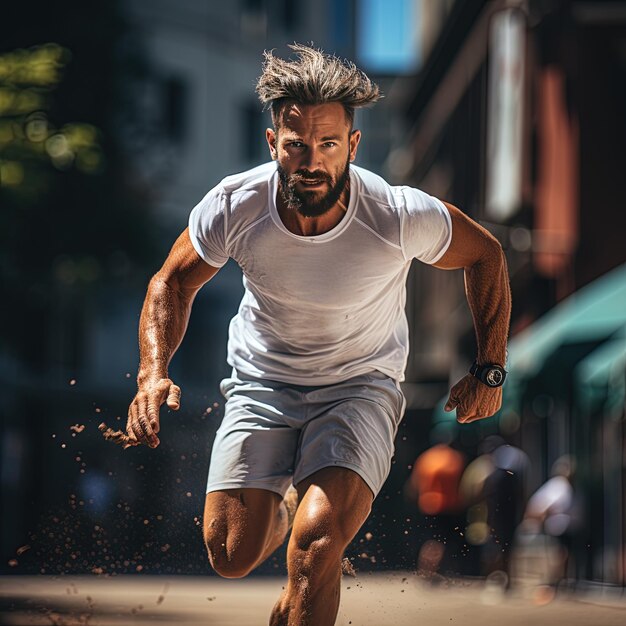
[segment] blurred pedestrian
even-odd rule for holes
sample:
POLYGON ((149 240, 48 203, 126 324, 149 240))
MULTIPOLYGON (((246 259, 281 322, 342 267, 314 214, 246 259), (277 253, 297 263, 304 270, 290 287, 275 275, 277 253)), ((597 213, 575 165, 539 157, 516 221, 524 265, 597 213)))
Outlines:
POLYGON ((418 556, 418 573, 423 577, 432 581, 438 580, 437 574, 442 572, 444 564, 455 569, 453 561, 461 555, 461 549, 463 501, 459 489, 460 482, 465 466, 465 456, 446 443, 438 443, 422 453, 415 461, 405 492, 410 499, 416 501, 419 510, 426 516, 427 532, 430 537, 421 545, 418 556))
POLYGON ((526 479, 529 462, 528 456, 520 449, 507 443, 501 436, 492 435, 485 438, 479 445, 480 455, 467 466, 461 482, 461 492, 469 506, 466 536, 469 543, 481 546, 481 573, 491 581, 507 590, 511 584, 511 558, 514 541, 515 532, 523 517, 526 500, 526 479))
POLYGON ((535 590, 534 599, 537 604, 545 604, 554 598, 558 584, 567 576, 574 534, 578 520, 573 478, 575 470, 575 460, 569 455, 563 455, 554 462, 551 472, 551 478, 542 485, 529 499, 524 516, 522 530, 526 535, 543 535, 546 552, 546 566, 542 583, 535 590))

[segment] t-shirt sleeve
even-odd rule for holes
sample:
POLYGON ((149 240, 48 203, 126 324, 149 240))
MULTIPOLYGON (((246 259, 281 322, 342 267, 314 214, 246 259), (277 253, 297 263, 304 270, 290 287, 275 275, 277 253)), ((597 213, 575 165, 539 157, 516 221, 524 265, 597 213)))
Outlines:
POLYGON ((406 259, 416 258, 424 263, 431 264, 435 263, 443 256, 450 244, 452 233, 451 217, 445 205, 439 200, 417 189, 409 187, 402 187, 402 194, 405 200, 400 212, 401 234, 401 246, 406 259))
POLYGON ((221 188, 217 187, 207 193, 203 199, 191 211, 189 219, 189 234, 192 244, 199 255, 205 262, 214 267, 221 268, 227 261, 229 256, 225 248, 225 208, 224 195, 221 188))

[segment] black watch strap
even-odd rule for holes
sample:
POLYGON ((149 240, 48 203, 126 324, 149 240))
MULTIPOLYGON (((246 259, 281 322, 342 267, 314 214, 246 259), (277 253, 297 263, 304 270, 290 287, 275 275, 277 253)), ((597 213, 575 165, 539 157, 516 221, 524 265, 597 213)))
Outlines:
POLYGON ((470 368, 469 372, 488 387, 495 388, 502 386, 507 376, 507 371, 501 366, 497 364, 488 364, 480 365, 475 361, 470 368))

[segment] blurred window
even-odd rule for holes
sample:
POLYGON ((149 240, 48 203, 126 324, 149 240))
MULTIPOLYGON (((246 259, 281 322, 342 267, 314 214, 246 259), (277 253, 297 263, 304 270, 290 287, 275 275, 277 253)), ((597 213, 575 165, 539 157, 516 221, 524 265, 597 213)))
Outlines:
POLYGON ((242 0, 240 21, 241 33, 244 39, 251 38, 265 38, 267 34, 268 12, 267 0, 242 0))
POLYGON ((169 139, 176 142, 182 142, 185 137, 187 112, 186 110, 188 97, 187 87, 184 81, 179 77, 171 77, 165 80, 163 88, 164 92, 163 123, 164 131, 169 139))
POLYGON ((331 4, 329 14, 329 35, 332 46, 332 50, 338 55, 352 58, 354 54, 353 46, 354 42, 354 0, 334 0, 331 4))
POLYGON ((419 60, 420 36, 419 24, 421 0, 359 0, 357 7, 357 59, 366 69, 375 73, 409 73, 415 71, 419 60))
POLYGON ((280 20, 283 28, 287 31, 290 31, 298 27, 300 20, 300 8, 296 0, 276 0, 276 18, 280 20))
POLYGON ((259 102, 255 99, 251 99, 245 101, 241 107, 240 120, 241 118, 241 156, 244 161, 250 164, 258 164, 269 159, 265 137, 265 129, 269 123, 260 108, 259 102))

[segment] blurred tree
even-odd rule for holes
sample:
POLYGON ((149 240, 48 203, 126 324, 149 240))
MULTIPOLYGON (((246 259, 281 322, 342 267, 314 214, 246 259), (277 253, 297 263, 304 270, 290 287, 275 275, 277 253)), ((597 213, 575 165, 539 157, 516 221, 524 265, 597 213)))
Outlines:
POLYGON ((60 293, 70 308, 79 309, 90 294, 108 282, 144 275, 146 265, 154 260, 157 249, 156 225, 149 215, 150 192, 135 168, 125 137, 148 133, 132 94, 149 71, 117 1, 97 2, 34 0, 4 3, 0 18, 0 275, 4 302, 0 310, 0 322, 4 330, 4 348, 30 371, 39 372, 50 367, 44 352, 51 308, 60 293))

